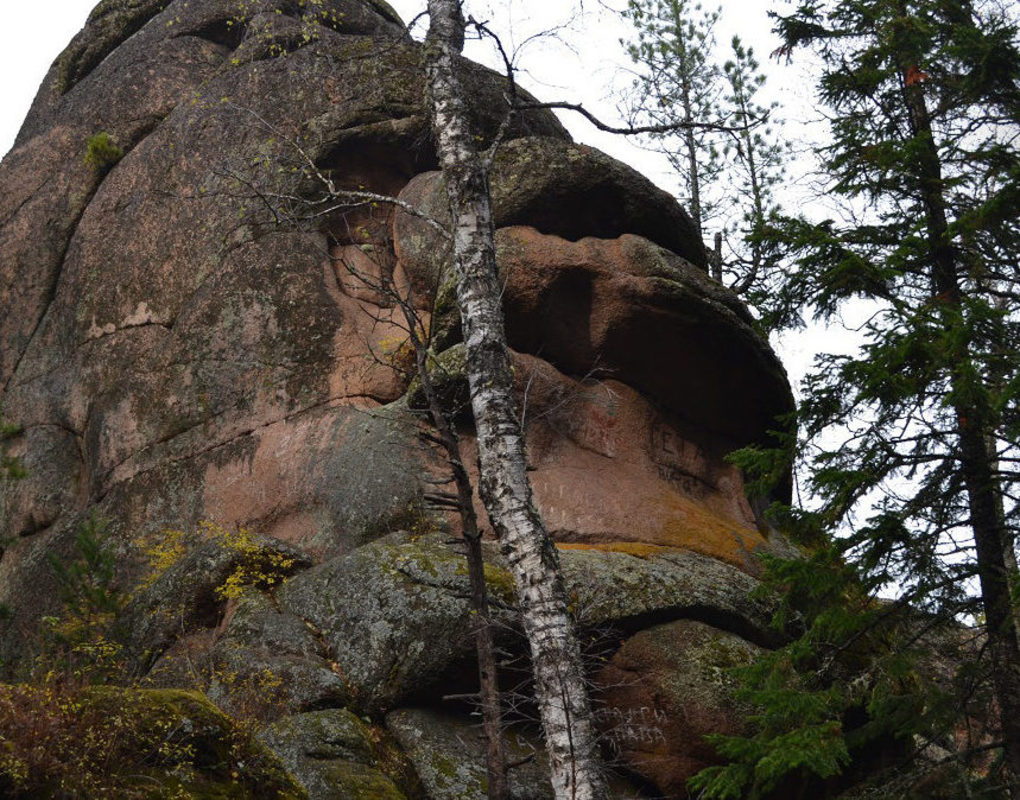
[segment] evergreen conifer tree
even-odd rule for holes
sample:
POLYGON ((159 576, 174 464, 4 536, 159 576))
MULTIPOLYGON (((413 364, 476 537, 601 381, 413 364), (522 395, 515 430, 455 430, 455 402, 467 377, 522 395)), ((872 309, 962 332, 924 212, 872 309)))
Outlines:
MULTIPOLYGON (((1017 635, 1015 536, 1020 519, 1020 267, 1020 47, 1014 11, 991 2, 959 0, 805 0, 791 15, 774 17, 788 58, 808 47, 819 60, 818 97, 831 116, 831 141, 820 152, 834 208, 832 219, 774 219, 767 235, 789 253, 789 267, 766 322, 794 326, 805 313, 832 318, 850 301, 864 302, 871 314, 862 329, 863 345, 857 355, 821 355, 804 386, 799 442, 817 509, 796 519, 827 531, 852 531, 831 546, 820 545, 806 566, 782 565, 775 570, 784 586, 806 598, 808 636, 780 653, 757 675, 754 696, 766 704, 754 737, 719 742, 733 764, 701 775, 696 784, 712 797, 740 797, 777 787, 787 772, 805 768, 825 777, 836 774, 849 762, 848 710, 854 706, 865 715, 857 732, 937 736, 936 700, 909 695, 910 667, 898 666, 889 643, 916 640, 919 634, 892 630, 899 611, 912 608, 927 620, 976 620, 983 624, 977 657, 992 691, 987 713, 1002 756, 992 775, 1012 798, 1020 797, 1020 646, 1017 635), (868 592, 884 586, 901 592, 893 604, 866 600, 868 592), (796 713, 779 714, 784 694, 800 698, 796 713), (838 430, 846 431, 840 447, 825 443, 838 430), (854 564, 857 574, 847 577, 842 564, 854 564), (888 700, 899 692, 898 713, 888 700)), ((743 452, 743 466, 764 476, 789 463, 790 451, 743 452)))
POLYGON ((766 81, 753 51, 735 35, 731 42, 731 57, 723 64, 724 90, 721 106, 725 122, 733 127, 733 131, 724 141, 722 152, 729 178, 725 183, 730 200, 739 213, 730 215, 725 238, 731 251, 730 257, 719 256, 720 277, 739 293, 747 295, 748 302, 755 307, 765 302, 773 287, 780 255, 766 235, 767 222, 779 211, 773 191, 782 178, 788 150, 777 138, 769 120, 778 105, 762 106, 756 95, 766 81))
POLYGON ((664 129, 649 136, 653 148, 663 153, 680 179, 680 198, 690 212, 702 237, 715 232, 714 276, 747 296, 753 306, 769 288, 777 261, 767 240, 761 236, 765 222, 776 208, 772 190, 782 176, 786 152, 767 122, 776 105, 763 106, 757 96, 765 81, 753 51, 734 36, 728 59, 721 64, 715 52, 714 28, 720 16, 719 10, 709 12, 690 0, 630 0, 624 13, 634 26, 635 39, 627 44, 627 52, 639 71, 628 99, 631 122, 637 125, 659 126, 664 129))
POLYGON ((714 213, 713 204, 703 195, 702 187, 715 179, 722 167, 717 134, 696 130, 691 124, 715 121, 720 90, 719 70, 712 57, 714 42, 713 29, 720 12, 704 12, 700 5, 687 0, 629 0, 624 15, 634 23, 637 40, 627 45, 628 55, 641 68, 633 89, 631 115, 634 120, 653 125, 680 125, 676 131, 653 137, 675 171, 682 176, 683 194, 682 199, 690 212, 699 234, 703 236, 705 223, 714 213))

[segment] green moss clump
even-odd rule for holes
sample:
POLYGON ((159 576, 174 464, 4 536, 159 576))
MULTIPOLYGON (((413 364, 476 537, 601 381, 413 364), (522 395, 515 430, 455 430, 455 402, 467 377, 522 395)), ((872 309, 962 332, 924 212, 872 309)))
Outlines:
MULTIPOLYGON (((467 374, 466 348, 461 342, 435 355, 430 354, 428 365, 432 382, 440 403, 444 410, 457 414, 465 411, 469 407, 470 397, 467 374)), ((416 409, 424 409, 429 406, 419 378, 415 377, 410 383, 406 395, 409 407, 416 409)))
POLYGON ((69 797, 168 798, 238 799, 256 796, 270 800, 299 800, 306 795, 276 760, 243 729, 198 692, 179 690, 124 689, 109 687, 80 688, 46 683, 42 686, 0 685, 0 795, 6 798, 69 797))
POLYGON ((510 571, 485 561, 483 566, 484 578, 490 596, 506 605, 515 605, 517 596, 514 579, 510 571))
POLYGON ((84 160, 85 165, 101 173, 105 173, 124 156, 125 152, 114 140, 109 133, 102 131, 91 136, 87 139, 84 160))
POLYGON ((328 772, 329 777, 341 796, 350 800, 406 800, 406 796, 391 779, 375 768, 349 761, 336 761, 329 765, 328 772))

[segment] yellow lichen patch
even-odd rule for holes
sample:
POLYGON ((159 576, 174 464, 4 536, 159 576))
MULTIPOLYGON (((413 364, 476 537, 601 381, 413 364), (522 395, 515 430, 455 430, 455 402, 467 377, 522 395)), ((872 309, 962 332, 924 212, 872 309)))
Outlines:
POLYGON ((142 541, 142 551, 148 560, 149 570, 139 585, 140 590, 151 587, 160 576, 178 563, 202 542, 213 542, 225 550, 236 555, 237 563, 222 584, 215 589, 220 599, 229 600, 238 598, 245 587, 250 586, 265 590, 270 589, 281 582, 292 571, 294 559, 259 542, 252 531, 242 526, 235 530, 230 530, 214 522, 201 520, 194 532, 167 530, 142 541))
POLYGON ((715 515, 691 503, 681 516, 676 517, 668 523, 664 532, 670 546, 686 548, 718 559, 744 569, 754 565, 753 552, 766 545, 764 538, 756 531, 715 515))
POLYGON ((644 559, 675 550, 678 548, 631 541, 610 541, 598 543, 556 543, 556 547, 561 550, 593 550, 605 552, 621 552, 644 559))
POLYGON ((640 541, 618 540, 581 543, 556 543, 562 549, 586 549, 625 553, 644 558, 672 550, 687 550, 718 559, 745 571, 756 573, 759 568, 754 553, 767 546, 766 540, 754 529, 715 512, 696 500, 671 493, 662 496, 659 508, 649 510, 663 522, 655 532, 644 532, 640 541))

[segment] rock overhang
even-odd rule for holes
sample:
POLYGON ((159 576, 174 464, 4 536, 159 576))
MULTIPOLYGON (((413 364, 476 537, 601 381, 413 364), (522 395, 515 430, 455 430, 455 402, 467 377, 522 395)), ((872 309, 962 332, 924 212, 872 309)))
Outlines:
MULTIPOLYGON (((131 527, 169 525, 215 513, 321 544, 331 526, 351 524, 330 497, 331 468, 300 465, 298 442, 319 453, 310 436, 335 441, 355 425, 350 410, 394 402, 408 384, 387 359, 402 324, 392 304, 351 288, 342 266, 353 252, 384 254, 376 269, 424 295, 415 303, 424 310, 443 287, 444 245, 422 221, 385 207, 355 237, 341 211, 326 224, 288 224, 265 208, 266 174, 305 155, 341 187, 351 184, 399 197, 441 220, 446 208, 427 139, 417 49, 391 15, 359 2, 326 3, 340 21, 308 20, 299 4, 280 6, 282 24, 318 24, 317 35, 297 48, 241 58, 257 35, 218 41, 209 31, 237 18, 229 2, 124 4, 109 0, 56 64, 3 171, 12 182, 33 169, 56 170, 58 192, 78 184, 75 204, 56 203, 46 187, 16 210, 1 233, 11 240, 8 283, 26 288, 4 296, 19 312, 5 315, 5 413, 27 427, 20 445, 35 476, 11 490, 13 515, 4 522, 15 534, 47 529, 69 508, 76 512, 139 493, 148 498, 129 503, 131 527), (80 164, 86 138, 97 129, 108 130, 125 146, 125 156, 101 176, 80 164), (202 55, 167 64, 158 46, 197 48, 202 55), (174 498, 148 496, 171 474, 179 491, 174 498), (271 477, 282 471, 302 476, 303 484, 271 477)), ((785 376, 739 300, 704 275, 704 249, 681 206, 634 171, 592 148, 573 144, 551 113, 521 114, 493 162, 492 189, 509 337, 522 365, 548 383, 548 403, 577 407, 577 419, 537 408, 534 450, 553 471, 535 476, 555 530, 576 544, 627 540, 623 511, 583 530, 571 528, 570 514, 598 515, 598 497, 582 494, 564 506, 551 503, 573 480, 560 462, 564 441, 576 446, 580 465, 599 458, 608 492, 637 460, 657 489, 648 498, 662 531, 705 512, 739 528, 736 538, 757 536, 754 516, 743 500, 740 478, 721 461, 732 447, 764 441, 776 415, 793 407, 785 376), (593 399, 600 385, 627 397, 637 419, 627 430, 642 458, 624 459, 612 416, 593 399), (700 510, 682 509, 685 492, 700 510)), ((467 70, 479 127, 489 136, 498 127, 502 80, 473 65, 467 70)), ((456 314, 447 301, 432 322, 456 343, 456 314)), ((669 535, 640 535, 646 544, 670 544, 669 535)), ((421 457, 396 457, 411 472, 421 457)), ((354 495, 382 497, 386 492, 364 489, 354 495)))
MULTIPOLYGON (((288 224, 264 199, 276 167, 300 163, 295 143, 339 186, 397 195, 441 219, 445 208, 428 139, 417 47, 381 4, 325 0, 341 16, 296 47, 301 5, 264 2, 239 35, 232 3, 107 0, 53 69, 13 150, 0 167, 4 250, 0 361, 4 414, 26 428, 14 443, 31 475, 4 490, 3 534, 15 539, 0 561, 0 593, 23 629, 48 608, 47 552, 72 557, 75 525, 93 509, 115 520, 125 585, 137 577, 140 538, 212 518, 226 527, 248 525, 336 572, 372 564, 376 539, 422 522, 423 476, 434 475, 436 459, 420 446, 399 361, 401 324, 395 305, 364 279, 384 279, 419 293, 413 305, 443 333, 441 350, 455 354, 458 339, 442 244, 405 215, 378 207, 366 218, 334 213, 325 224, 288 224), (101 173, 82 163, 89 136, 107 131, 127 153, 101 173)), ((535 494, 574 582, 614 605, 603 616, 632 633, 647 624, 691 617, 768 646, 766 610, 734 605, 755 586, 756 553, 775 546, 744 497, 741 476, 723 457, 737 445, 765 441, 775 415, 793 408, 785 376, 739 300, 704 274, 705 251, 683 209, 631 169, 588 147, 573 144, 551 113, 533 111, 516 121, 495 161, 492 183, 508 331, 528 435, 535 494), (684 576, 702 576, 686 598, 684 576)), ((251 631, 290 637, 303 624, 260 596, 244 605, 230 630, 206 629, 208 607, 175 610, 219 642, 223 661, 244 666, 251 631)), ((349 620, 300 639, 296 663, 277 665, 323 704, 357 701, 318 648, 331 636, 341 644, 349 620)), ((504 81, 481 67, 466 72, 484 140, 500 126, 504 81)), ((379 691, 365 707, 381 714, 415 690, 411 658, 398 671, 403 684, 379 691)), ((2 634, 4 658, 17 657, 25 645, 9 625, 2 634)), ((155 637, 168 653, 188 645, 177 629, 155 637)), ((296 597, 316 576, 303 571, 284 594, 296 597)), ((437 595, 455 628, 465 609, 437 595)), ((441 680, 449 660, 424 661, 433 680, 441 680)), ((466 448, 472 448, 470 425, 461 426, 466 448)))

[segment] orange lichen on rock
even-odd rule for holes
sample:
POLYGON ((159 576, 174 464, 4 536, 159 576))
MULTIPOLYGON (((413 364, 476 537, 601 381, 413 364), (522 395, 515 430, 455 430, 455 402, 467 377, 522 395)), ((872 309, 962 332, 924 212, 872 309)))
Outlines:
POLYGON ((698 502, 677 493, 662 491, 655 508, 648 510, 649 517, 663 521, 657 530, 644 527, 641 541, 625 540, 607 540, 584 542, 557 542, 557 547, 564 549, 584 549, 626 553, 643 558, 678 549, 687 550, 718 559, 753 574, 760 573, 760 565, 754 553, 768 546, 766 540, 757 530, 737 523, 731 518, 716 513, 698 502))
POLYGON ((699 503, 679 494, 671 493, 662 500, 670 506, 671 514, 662 531, 662 545, 686 549, 718 558, 723 561, 752 572, 760 572, 760 566, 753 554, 760 548, 767 547, 767 542, 757 530, 735 523, 733 519, 719 515, 699 503))

